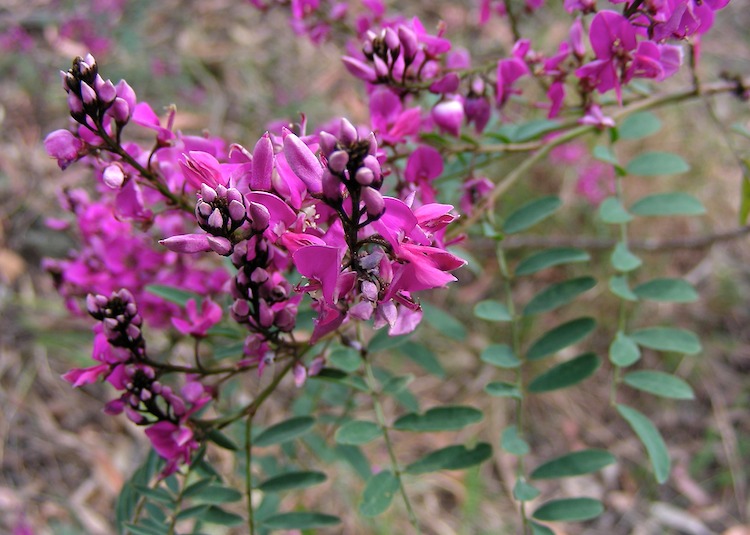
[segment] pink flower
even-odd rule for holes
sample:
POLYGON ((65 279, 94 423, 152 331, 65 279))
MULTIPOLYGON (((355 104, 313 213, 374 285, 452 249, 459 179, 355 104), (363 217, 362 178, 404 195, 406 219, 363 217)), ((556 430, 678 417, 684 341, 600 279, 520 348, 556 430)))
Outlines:
POLYGON ((176 317, 172 317, 171 321, 175 328, 183 334, 193 336, 197 338, 205 337, 209 329, 220 321, 222 316, 222 308, 208 297, 202 301, 200 313, 197 309, 197 305, 195 299, 189 299, 186 304, 185 308, 188 316, 188 320, 176 317))
POLYGON ((176 424, 170 421, 160 421, 146 429, 145 433, 150 440, 155 451, 162 457, 167 460, 167 464, 162 473, 165 476, 170 474, 177 470, 179 464, 189 463, 192 452, 198 448, 199 444, 194 438, 194 434, 188 426, 181 424, 176 424))
POLYGON ((440 128, 441 131, 446 132, 456 137, 460 136, 460 131, 464 118, 464 110, 463 105, 460 100, 452 98, 448 98, 436 104, 431 111, 431 116, 436 125, 440 128))
POLYGON ((593 205, 597 206, 606 198, 615 193, 615 177, 613 167, 600 162, 593 162, 582 169, 576 185, 576 192, 588 200, 593 205))
POLYGON ((44 141, 45 148, 48 154, 57 160, 59 167, 63 170, 78 159, 85 154, 86 146, 84 142, 70 131, 61 129, 62 130, 56 130, 47 135, 44 141))

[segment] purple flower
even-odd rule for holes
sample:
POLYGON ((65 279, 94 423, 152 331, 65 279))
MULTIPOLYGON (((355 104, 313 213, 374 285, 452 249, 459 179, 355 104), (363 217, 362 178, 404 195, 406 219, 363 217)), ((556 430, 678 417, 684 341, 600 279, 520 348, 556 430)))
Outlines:
POLYGON ((177 330, 183 334, 193 336, 197 338, 205 337, 209 329, 220 321, 222 316, 222 308, 208 297, 202 301, 201 310, 197 311, 197 305, 195 299, 188 299, 185 309, 188 316, 188 320, 176 317, 171 318, 172 323, 177 330))
POLYGON ((48 154, 57 160, 59 167, 63 170, 67 168, 70 164, 76 161, 86 153, 86 144, 71 132, 67 130, 60 129, 54 131, 46 136, 44 142, 45 148, 48 154))
POLYGON ((441 131, 446 132, 456 137, 460 136, 460 131, 464 118, 464 110, 463 105, 459 99, 449 98, 438 103, 431 109, 431 116, 434 122, 439 127, 441 131))

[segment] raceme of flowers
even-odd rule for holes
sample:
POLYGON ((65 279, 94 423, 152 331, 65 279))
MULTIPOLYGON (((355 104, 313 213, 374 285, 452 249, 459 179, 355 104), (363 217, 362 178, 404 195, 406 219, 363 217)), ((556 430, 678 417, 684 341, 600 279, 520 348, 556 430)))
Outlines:
MULTIPOLYGON (((505 57, 491 59, 490 68, 474 68, 468 51, 454 49, 443 24, 432 35, 418 18, 389 17, 381 1, 368 0, 351 25, 354 36, 343 59, 344 68, 367 85, 371 125, 357 127, 344 118, 308 134, 304 119, 300 128, 265 132, 250 149, 214 137, 186 135, 174 129, 174 108, 162 119, 123 79, 116 84, 102 76, 92 55, 74 60, 71 70, 61 73, 72 125, 47 135, 45 146, 62 170, 79 161, 95 170, 95 187, 61 191, 61 203, 73 218, 49 220, 51 227, 75 229, 81 246, 68 258, 45 261, 71 311, 81 312, 80 298, 87 295, 85 309, 96 321, 92 368, 71 371, 64 377, 77 387, 103 378, 121 394, 106 406, 109 413, 125 412, 133 422, 144 427, 156 451, 168 461, 166 474, 188 461, 207 431, 195 414, 216 396, 215 380, 249 370, 261 372, 274 361, 289 361, 297 384, 321 368, 324 354, 303 363, 304 348, 364 320, 395 335, 413 332, 423 316, 416 292, 443 287, 457 279, 452 273, 465 262, 447 250, 446 228, 457 218, 452 205, 440 203, 435 181, 443 174, 445 153, 422 141, 426 132, 459 137, 469 125, 479 135, 510 101, 524 95, 524 78, 538 78, 546 89, 546 102, 531 103, 552 117, 574 110, 582 124, 613 126, 597 99, 612 90, 620 103, 629 83, 638 77, 659 82, 673 75, 683 62, 680 41, 690 37, 694 46, 729 0, 611 1, 611 9, 597 10, 594 1, 565 0, 572 21, 567 37, 551 55, 536 51, 529 40, 519 39, 505 57), (218 323, 232 320, 246 332, 242 357, 223 369, 177 365, 149 355, 145 342, 149 329, 176 331, 198 345, 218 323), (175 288, 200 296, 181 307, 148 290, 155 285, 175 288), (308 305, 315 312, 314 329, 301 338, 297 328, 298 312, 308 305), (130 126, 152 132, 155 141, 147 147, 122 138, 130 126)), ((350 13, 347 4, 304 0, 290 2, 292 28, 319 43, 330 36, 333 22, 344 23, 350 13)), ((459 207, 468 215, 495 186, 484 176, 466 176, 459 207)), ((591 168, 579 182, 580 193, 596 203, 610 190, 609 179, 600 187, 600 170, 591 168)), ((484 23, 494 11, 505 16, 503 2, 482 1, 480 13, 484 23)), ((274 2, 253 1, 258 9, 274 9, 274 2)), ((541 7, 543 1, 528 1, 529 11, 541 7)))

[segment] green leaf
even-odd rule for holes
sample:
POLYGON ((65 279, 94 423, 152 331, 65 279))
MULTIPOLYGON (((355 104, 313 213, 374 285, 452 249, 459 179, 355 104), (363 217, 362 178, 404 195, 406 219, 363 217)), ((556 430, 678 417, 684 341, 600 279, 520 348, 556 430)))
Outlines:
POLYGON ((594 472, 616 462, 616 457, 607 451, 596 449, 588 449, 570 453, 556 458, 546 462, 535 469, 530 476, 533 479, 553 479, 577 476, 594 472))
POLYGON ((242 516, 226 511, 216 506, 210 506, 201 518, 201 520, 209 523, 226 526, 236 526, 246 523, 242 516))
POLYGON ((553 310, 569 303, 581 294, 593 288, 596 284, 596 280, 591 277, 580 277, 553 284, 549 286, 533 297, 526 306, 523 312, 524 316, 529 316, 553 310))
POLYGON ((608 197, 599 205, 598 213, 603 222, 610 224, 620 224, 627 223, 633 219, 633 217, 623 206, 619 199, 615 197, 608 197))
POLYGON ((631 333, 630 336, 635 342, 641 346, 660 351, 668 351, 692 355, 700 352, 702 348, 698 337, 693 333, 689 331, 681 329, 668 327, 653 327, 641 329, 631 333))
POLYGON ((296 471, 282 474, 268 479, 258 485, 258 489, 263 492, 280 492, 298 488, 304 488, 316 485, 324 482, 327 478, 326 474, 316 471, 296 471))
POLYGON ((640 258, 629 251, 627 244, 618 241, 610 258, 611 265, 618 271, 625 272, 633 271, 642 265, 642 261, 640 258))
POLYGON ((503 227, 503 231, 507 234, 517 233, 535 225, 553 214, 556 210, 562 206, 561 200, 555 196, 548 196, 528 202, 510 214, 505 221, 503 227))
POLYGON ((608 147, 602 145, 598 145, 593 148, 592 152, 592 156, 596 159, 603 162, 610 164, 616 167, 619 167, 619 163, 616 156, 612 150, 608 147))
POLYGON ((690 166, 679 156, 673 153, 661 152, 648 152, 639 155, 629 161, 626 167, 628 174, 642 176, 654 176, 684 173, 690 170, 690 166))
POLYGON ((491 344, 482 351, 480 358, 483 362, 502 368, 515 368, 521 365, 521 361, 515 356, 511 347, 506 344, 491 344))
POLYGON ((621 139, 628 140, 633 140, 647 137, 656 133, 661 129, 662 125, 661 121, 652 113, 648 112, 639 112, 625 118, 618 128, 618 132, 621 139))
POLYGON ((394 429, 405 431, 413 431, 417 432, 458 430, 482 420, 483 416, 482 412, 472 407, 464 406, 443 406, 430 409, 423 414, 411 413, 405 415, 396 420, 393 425, 394 429))
POLYGON ((170 286, 164 285, 154 284, 145 286, 146 291, 163 299, 166 301, 177 304, 183 307, 185 306, 188 300, 193 299, 199 304, 201 297, 194 293, 170 286))
POLYGON ((229 503, 241 500, 243 495, 235 489, 218 485, 211 485, 192 498, 203 503, 217 504, 224 503, 229 503))
POLYGON ((609 358, 612 363, 620 367, 626 367, 631 365, 638 361, 641 356, 640 349, 633 339, 621 332, 618 332, 609 349, 609 358))
POLYGON ((165 533, 164 530, 160 530, 155 528, 131 523, 125 523, 125 527, 134 535, 162 535, 165 533))
POLYGON ((634 288, 633 291, 640 299, 664 302, 676 302, 685 303, 697 301, 699 297, 694 288, 686 280, 671 278, 658 278, 646 282, 634 288))
POLYGON ((306 433, 311 429, 315 422, 314 418, 307 416, 295 417, 274 425, 266 429, 257 436, 253 442, 253 446, 264 447, 290 441, 306 433))
POLYGON ((231 451, 235 451, 239 449, 236 443, 223 433, 216 429, 212 429, 206 434, 207 438, 219 446, 223 448, 231 451))
POLYGON ((405 470, 407 473, 415 475, 443 470, 455 470, 464 469, 481 463, 488 459, 492 456, 492 447, 486 443, 479 443, 472 450, 462 445, 449 446, 432 452, 421 459, 407 466, 405 470))
POLYGON ((416 377, 412 374, 408 374, 403 376, 397 376, 389 378, 383 386, 381 390, 383 394, 392 395, 400 394, 416 377))
POLYGON ((465 339, 467 335, 466 328, 456 319, 451 315, 444 311, 427 303, 422 302, 422 307, 425 320, 436 329, 446 336, 461 341, 465 339))
POLYGON ((182 494, 183 498, 191 498, 199 495, 205 492, 210 492, 210 486, 216 481, 212 478, 206 478, 198 481, 190 485, 186 488, 182 494))
POLYGON ((394 336, 390 336, 387 329, 381 329, 373 336, 368 345, 368 352, 374 353, 391 349, 399 346, 411 338, 411 333, 404 335, 394 336))
POLYGON ((539 524, 535 522, 531 522, 532 535, 555 535, 555 532, 546 526, 539 524))
POLYGON ((515 276, 529 275, 533 274, 544 269, 558 265, 577 262, 582 262, 590 260, 590 256, 587 252, 580 249, 565 247, 561 247, 541 251, 530 256, 519 262, 515 270, 515 276))
POLYGON ((314 380, 329 381, 355 389, 364 392, 369 392, 369 389, 366 383, 360 376, 350 375, 340 370, 332 368, 323 368, 319 373, 309 378, 309 379, 314 380))
POLYGON ((537 138, 546 133, 559 129, 561 125, 558 121, 543 119, 534 119, 522 124, 518 125, 513 134, 513 141, 520 142, 531 140, 537 138))
POLYGON ((668 451, 663 439, 657 428, 653 424, 646 416, 634 409, 618 403, 617 409, 620 414, 628 423, 644 445, 648 453, 656 478, 659 483, 663 483, 668 479, 670 471, 670 460, 668 451))
POLYGON ((357 445, 366 443, 381 436, 381 430, 379 426, 373 422, 357 420, 353 420, 342 425, 336 432, 334 436, 335 441, 340 444, 357 445))
POLYGON ((649 195, 638 200, 630 207, 630 211, 634 214, 640 216, 693 216, 705 214, 706 209, 698 199, 693 196, 686 193, 680 193, 674 192, 649 195))
POLYGON ((628 385, 634 388, 662 397, 676 399, 694 399, 694 394, 690 385, 681 379, 665 372, 642 370, 628 373, 623 377, 623 381, 628 385))
POLYGON ((371 476, 372 471, 368 460, 359 447, 340 444, 336 444, 335 451, 339 458, 347 462, 363 480, 367 480, 371 476))
POLYGON ((516 384, 503 382, 492 382, 487 384, 484 390, 489 395, 497 397, 513 397, 511 398, 521 399, 522 395, 516 384))
POLYGON ((501 435, 501 448, 516 456, 523 456, 529 453, 530 448, 527 442, 518 434, 518 429, 514 424, 504 429, 501 435))
POLYGON ((596 327, 596 322, 593 318, 587 317, 582 317, 570 321, 556 327, 545 333, 531 345, 527 352, 527 358, 530 360, 538 360, 576 343, 590 334, 596 327))
POLYGON ((265 518, 261 523, 262 527, 273 530, 277 529, 292 530, 307 530, 332 526, 340 524, 341 520, 336 516, 315 512, 289 512, 285 513, 278 513, 265 518))
POLYGON ((147 497, 150 499, 161 503, 174 504, 174 498, 169 492, 162 488, 152 488, 148 486, 144 485, 135 485, 135 489, 142 495, 147 497))
POLYGON ((349 373, 358 370, 362 363, 362 358, 358 351, 350 347, 338 347, 332 351, 328 358, 329 363, 337 368, 349 373))
POLYGON ((504 322, 512 321, 512 318, 508 309, 505 304, 492 300, 485 300, 476 304, 474 308, 474 315, 479 318, 489 321, 504 322))
POLYGON ((557 365, 533 379, 528 386, 529 392, 538 393, 546 392, 568 387, 577 384, 592 375, 598 368, 600 364, 600 360, 594 353, 587 353, 557 365))
POLYGON ((524 480, 520 478, 516 480, 513 491, 513 495, 516 500, 523 502, 532 500, 538 497, 541 493, 538 489, 524 480))
POLYGON ((581 521, 595 518, 603 513, 604 507, 600 501, 592 498, 568 498, 548 501, 533 512, 533 519, 544 521, 581 521))
POLYGON ((399 481, 390 470, 385 470, 370 477, 365 487, 359 509, 360 514, 366 517, 374 517, 384 512, 388 509, 399 486, 399 481))
POLYGON ((633 293, 628 284, 626 276, 615 276, 609 279, 609 288, 612 293, 622 299, 629 301, 637 301, 638 297, 633 293))
POLYGON ((440 378, 445 378, 445 371, 440 363, 438 359, 432 351, 424 345, 409 341, 399 347, 399 352, 420 366, 428 372, 440 378))
POLYGON ((195 517, 201 517, 207 512, 210 507, 208 504, 200 504, 182 510, 176 515, 177 520, 182 520, 195 517))

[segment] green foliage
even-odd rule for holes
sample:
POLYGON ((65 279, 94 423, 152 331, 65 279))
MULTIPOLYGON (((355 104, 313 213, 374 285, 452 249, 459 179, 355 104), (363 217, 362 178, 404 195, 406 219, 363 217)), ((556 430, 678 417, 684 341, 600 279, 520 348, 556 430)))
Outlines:
POLYGON ((553 479, 583 475, 597 471, 607 466, 616 462, 616 458, 610 453, 604 450, 589 449, 570 453, 546 462, 535 469, 530 476, 533 479, 553 479))
POLYGON ((512 348, 506 344, 490 344, 482 352, 480 357, 483 362, 502 368, 516 368, 522 364, 522 362, 515 355, 512 348))
POLYGON ((593 288, 596 284, 596 279, 587 276, 568 280, 558 283, 549 286, 533 297, 524 309, 523 313, 526 317, 550 311, 565 305, 571 302, 581 294, 593 288))
POLYGON ((621 124, 617 127, 619 138, 623 140, 631 140, 640 139, 651 136, 661 130, 662 124, 660 120, 651 112, 638 112, 626 117, 621 124))
POLYGON ((646 370, 640 370, 628 373, 623 378, 623 382, 632 387, 661 397, 677 399, 694 399, 694 394, 691 387, 684 381, 672 375, 663 372, 646 370))
POLYGON ((263 447, 290 441, 310 431, 315 422, 314 418, 307 416, 301 416, 292 418, 274 425, 261 432, 253 441, 254 446, 263 447))
POLYGON ((639 155, 630 160, 626 166, 627 173, 632 175, 649 176, 653 176, 675 174, 683 173, 689 171, 690 167, 683 158, 676 154, 664 152, 648 152, 639 155))
POLYGON ((462 445, 449 446, 432 452, 421 459, 409 465, 405 468, 405 472, 414 475, 443 470, 453 470, 464 469, 481 463, 492 457, 492 448, 490 444, 486 443, 479 443, 472 450, 462 445))
POLYGON ((692 216, 701 215, 707 212, 700 201, 691 195, 679 192, 681 193, 665 193, 649 195, 640 199, 633 204, 630 208, 631 213, 640 216, 673 216, 677 215, 692 216))
POLYGON ((476 304, 474 308, 474 315, 479 318, 489 321, 500 322, 504 322, 511 321, 511 315, 506 305, 497 301, 489 300, 485 300, 476 304))
POLYGON ((601 515, 604 510, 603 505, 599 500, 588 498, 568 498, 548 501, 535 510, 533 514, 533 519, 544 521, 579 521, 591 519, 601 515))
POLYGON ((556 327, 545 333, 528 348, 526 357, 530 360, 538 360, 576 343, 588 336, 596 327, 596 322, 593 318, 587 317, 572 320, 556 327))
POLYGON ((576 384, 584 380, 593 374, 598 368, 600 364, 600 358, 592 353, 586 353, 558 365, 534 378, 529 384, 528 388, 530 392, 538 393, 550 391, 568 387, 576 384))
POLYGON ((559 265, 571 263, 584 262, 590 260, 590 255, 581 249, 565 247, 549 249, 533 254, 520 262, 515 269, 515 276, 531 275, 547 268, 559 265))
POLYGON ((281 492, 293 489, 304 488, 316 485, 325 481, 327 477, 324 473, 316 471, 296 471, 282 474, 268 479, 257 486, 258 490, 265 492, 281 492))
POLYGON ((517 209, 508 216, 503 225, 502 230, 507 234, 512 234, 520 232, 539 223, 551 215, 561 207, 562 203, 558 197, 554 196, 548 196, 530 202, 517 209))
POLYGON ((691 355, 701 352, 701 345, 697 336, 692 332, 682 329, 667 327, 653 327, 638 330, 631 333, 630 336, 638 345, 652 349, 662 351, 669 351, 691 355))
POLYGON ((328 527, 338 525, 341 521, 337 516, 314 512, 289 512, 276 514, 265 518, 261 523, 264 528, 272 530, 304 530, 328 527))
POLYGON ((366 517, 373 517, 381 514, 387 510, 391 503, 395 494, 399 487, 399 481, 390 470, 385 470, 370 477, 365 487, 359 509, 360 514, 366 517))
POLYGON ((633 292, 641 299, 654 301, 686 303, 698 301, 698 295, 694 288, 687 282, 681 279, 660 278, 648 281, 633 288, 633 292))
POLYGON ((484 415, 481 411, 472 407, 462 406, 444 406, 430 409, 423 414, 410 413, 401 417, 394 422, 393 428, 402 431, 424 432, 431 431, 445 431, 462 429, 467 426, 481 421, 484 415))
POLYGON ((618 403, 617 409, 620 414, 628 423, 644 445, 648 453, 656 478, 659 483, 663 483, 668 479, 670 471, 670 460, 668 451, 663 439, 658 430, 648 418, 638 411, 630 407, 618 403))
POLYGON ((356 420, 346 423, 335 432, 335 441, 341 444, 356 445, 364 444, 371 441, 380 436, 381 432, 379 426, 373 422, 356 420))

